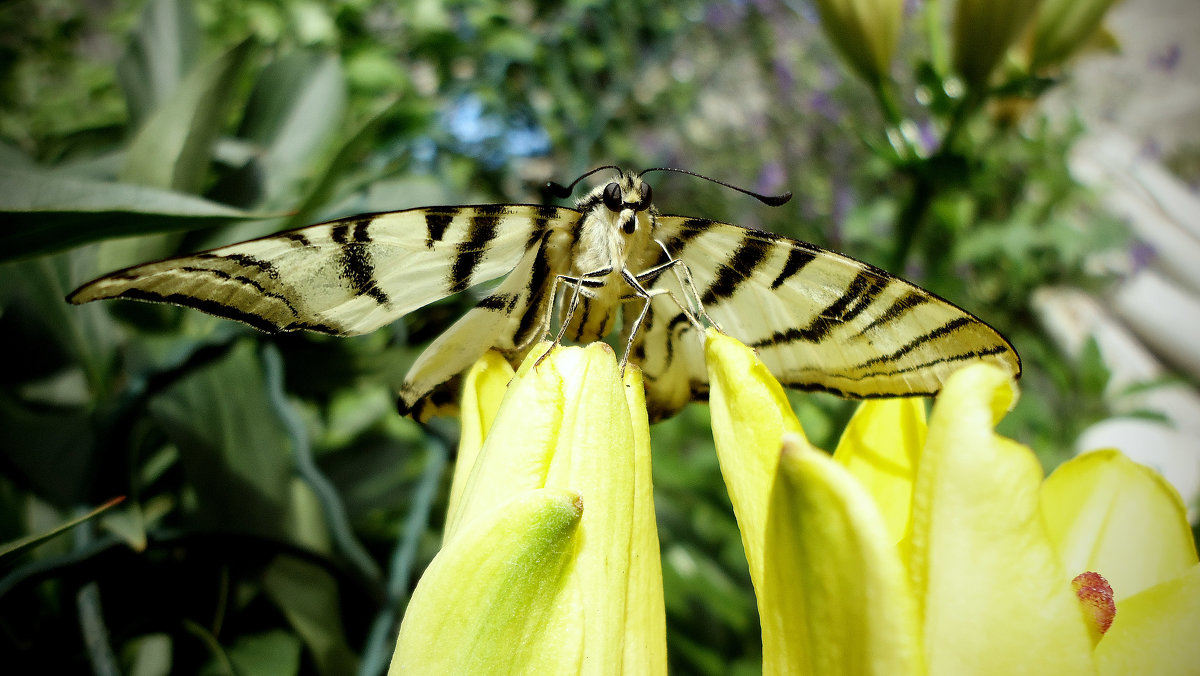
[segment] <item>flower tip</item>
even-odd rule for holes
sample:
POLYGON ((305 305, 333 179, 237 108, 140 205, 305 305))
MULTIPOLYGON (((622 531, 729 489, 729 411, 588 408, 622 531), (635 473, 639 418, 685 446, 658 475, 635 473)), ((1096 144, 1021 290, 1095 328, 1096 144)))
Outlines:
POLYGON ((802 454, 808 446, 805 438, 792 432, 785 432, 781 438, 781 456, 795 458, 802 454))
POLYGON ((1088 621, 1089 632, 1092 636, 1093 644, 1097 643, 1111 625, 1115 617, 1116 611, 1113 589, 1106 579, 1098 573, 1091 571, 1087 571, 1075 577, 1072 581, 1072 586, 1080 602, 1081 606, 1088 621))
POLYGON ((951 375, 944 386, 939 398, 954 401, 977 399, 972 393, 989 393, 988 402, 992 417, 992 423, 996 425, 1015 405, 1019 395, 1019 391, 1011 374, 991 363, 981 362, 961 368, 951 375))

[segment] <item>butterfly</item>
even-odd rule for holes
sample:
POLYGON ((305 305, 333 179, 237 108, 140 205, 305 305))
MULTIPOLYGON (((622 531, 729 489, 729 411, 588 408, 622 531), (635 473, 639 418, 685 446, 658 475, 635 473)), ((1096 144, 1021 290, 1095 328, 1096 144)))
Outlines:
MULTIPOLYGON (((348 217, 198 253, 130 267, 89 282, 67 296, 72 304, 114 298, 172 303, 243 322, 266 332, 311 331, 342 336, 368 333, 432 302, 491 280, 504 278, 422 353, 406 376, 398 395, 399 412, 422 420, 453 409, 455 380, 490 348, 501 351, 515 364, 558 323, 555 341, 589 342, 603 339, 619 328, 626 359, 642 367, 650 420, 668 418, 692 400, 704 399, 709 391, 702 343, 705 326, 713 326, 754 348, 767 368, 786 386, 859 398, 936 394, 949 373, 969 361, 990 361, 1017 378, 1022 367, 1015 349, 999 332, 963 309, 881 269, 827 249, 779 235, 702 218, 662 215, 653 207, 651 185, 642 177, 650 171, 687 171, 664 167, 635 172, 608 165, 590 171, 566 187, 551 182, 551 192, 565 198, 579 180, 605 169, 615 175, 578 200, 574 208, 520 204, 437 206, 348 217)), ((772 205, 783 204, 791 195, 765 196, 713 180, 772 205)))

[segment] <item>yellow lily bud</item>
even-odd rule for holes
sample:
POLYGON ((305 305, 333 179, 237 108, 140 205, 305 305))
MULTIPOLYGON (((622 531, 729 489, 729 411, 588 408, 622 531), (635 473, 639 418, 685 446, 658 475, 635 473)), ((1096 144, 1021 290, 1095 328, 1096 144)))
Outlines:
POLYGON ((545 633, 545 624, 554 613, 566 571, 578 537, 578 528, 584 505, 577 493, 556 489, 527 490, 483 518, 471 522, 437 556, 424 573, 413 594, 403 620, 389 674, 534 673, 529 670, 541 664, 551 670, 557 665, 544 663, 544 646, 554 640, 545 633))
POLYGON ((772 491, 764 543, 765 572, 760 604, 764 649, 764 673, 893 675, 921 673, 923 666, 917 610, 901 559, 873 498, 846 468, 823 453, 789 435, 784 438, 780 468, 772 491))
POLYGON ((489 351, 473 365, 464 378, 462 387, 461 428, 457 459, 455 465, 446 519, 445 537, 450 538, 458 522, 458 510, 467 481, 487 434, 498 412, 501 402, 514 373, 511 364, 497 351, 489 351))
POLYGON ((1096 32, 1105 14, 1115 0, 1044 0, 1037 17, 1034 28, 1031 52, 1031 68, 1036 69, 1061 63, 1087 42, 1096 32))
MULTIPOLYGON (((648 426, 640 371, 628 366, 622 381, 612 349, 598 342, 583 348, 555 348, 537 365, 548 345, 533 350, 512 380, 489 428, 487 410, 495 401, 494 384, 507 375, 499 364, 483 364, 476 380, 470 379, 464 406, 464 428, 483 440, 474 459, 455 471, 464 475, 440 557, 464 557, 482 569, 466 574, 468 564, 443 564, 462 573, 459 577, 434 571, 431 583, 423 577, 417 589, 427 588, 418 604, 416 594, 405 616, 392 669, 397 673, 509 673, 666 673, 665 626, 659 553, 651 494, 648 426), (543 556, 546 565, 525 565, 520 573, 488 564, 490 553, 518 546, 502 542, 501 529, 483 527, 496 519, 495 513, 528 493, 548 490, 579 496, 584 509, 563 553, 562 568, 555 568, 550 554, 543 556), (453 623, 443 617, 458 616, 447 604, 470 604, 479 615, 478 621, 453 623), (540 612, 534 624, 526 620, 525 606, 540 612), (482 653, 495 662, 463 660, 482 653)), ((531 527, 538 534, 550 526, 531 527)))
POLYGON ((762 545, 765 535, 770 492, 778 467, 778 456, 784 434, 790 434, 803 441, 803 432, 781 386, 749 348, 729 336, 709 328, 706 337, 705 352, 710 385, 709 395, 713 434, 721 470, 733 507, 749 564, 751 579, 756 589, 762 589, 764 561, 762 545))
POLYGON ((714 437, 721 467, 734 507, 756 591, 763 633, 763 673, 844 673, 885 674, 917 673, 921 656, 914 605, 898 553, 872 497, 841 465, 807 442, 779 384, 750 349, 730 337, 709 330, 706 346, 714 437))
POLYGON ((820 14, 822 28, 846 63, 864 80, 873 85, 888 77, 891 61, 900 32, 903 7, 903 0, 816 0, 815 4, 820 14))
POLYGON ((1010 47, 1020 36, 1035 14, 1041 0, 958 0, 954 25, 954 57, 956 69, 971 89, 978 90, 986 86, 993 71, 1010 47))

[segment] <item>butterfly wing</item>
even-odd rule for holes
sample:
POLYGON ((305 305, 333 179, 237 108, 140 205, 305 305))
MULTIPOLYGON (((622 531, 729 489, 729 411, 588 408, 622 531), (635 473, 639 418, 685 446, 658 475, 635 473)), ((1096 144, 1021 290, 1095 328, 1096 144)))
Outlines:
POLYGON ((503 352, 515 365, 548 327, 553 277, 546 244, 549 237, 545 237, 527 250, 518 264, 499 286, 439 336, 421 355, 407 374, 399 393, 398 406, 401 413, 423 421, 434 415, 451 414, 457 409, 457 391, 453 381, 491 348, 503 352))
MULTIPOLYGON (((950 302, 875 267, 834 252, 774 234, 701 219, 660 216, 657 237, 673 255, 687 264, 702 306, 724 331, 755 349, 764 363, 783 384, 800 389, 826 391, 853 398, 936 394, 948 375, 967 361, 990 361, 1018 377, 1021 363, 1013 347, 993 328, 950 302)), ((707 380, 694 331, 665 293, 652 300, 653 321, 635 343, 635 351, 644 352, 647 380, 661 385, 665 392, 648 398, 662 403, 665 409, 707 390, 707 380)), ((683 294, 679 281, 669 272, 659 276, 654 286, 683 294)))
POLYGON ((82 286, 67 298, 75 304, 111 297, 174 303, 243 322, 268 332, 304 329, 337 335, 353 335, 372 331, 424 305, 510 271, 554 223, 579 218, 573 209, 522 205, 432 207, 352 217, 290 231, 205 252, 127 268, 82 286))

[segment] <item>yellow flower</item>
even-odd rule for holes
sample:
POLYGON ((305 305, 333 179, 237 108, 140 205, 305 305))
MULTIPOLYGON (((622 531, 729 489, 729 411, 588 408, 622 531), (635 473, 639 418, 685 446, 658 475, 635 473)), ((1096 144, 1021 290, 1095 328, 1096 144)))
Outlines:
POLYGON ((1111 625, 1099 640, 1095 652, 1100 674, 1192 674, 1200 663, 1200 644, 1194 637, 1200 622, 1200 567, 1184 504, 1177 491, 1156 472, 1135 463, 1113 449, 1084 454, 1062 465, 1045 481, 1041 489, 1041 514, 1068 574, 1091 570, 1103 576, 1112 587, 1116 611, 1111 625))
POLYGON ((958 0, 954 25, 954 57, 956 69, 970 88, 978 91, 986 86, 994 69, 1034 16, 1041 0, 958 0))
POLYGON ((900 32, 904 0, 817 0, 816 4, 820 15, 822 28, 842 57, 858 75, 870 84, 875 85, 888 77, 891 61, 900 32))
POLYGON ((1077 673, 1159 673, 1184 673, 1200 661, 1192 634, 1200 619, 1200 575, 1181 504, 1164 482, 1109 453, 1069 462, 1043 484, 1041 470, 1031 450, 994 433, 993 426, 1015 400, 1015 386, 1005 374, 985 364, 964 368, 947 382, 926 427, 918 404, 897 399, 863 404, 833 458, 807 444, 779 386, 749 349, 731 339, 711 332, 707 343, 714 438, 749 560, 763 627, 764 673, 950 674, 1077 673), (1090 587, 1077 596, 1071 578, 1089 570, 1109 578, 1116 590, 1116 620, 1097 645, 1085 614, 1090 587), (1157 524, 1136 534, 1116 527, 1124 522, 1157 524), (1132 503, 1126 519, 1112 517, 1132 503))
POLYGON ((637 368, 627 367, 622 378, 610 347, 600 343, 581 348, 556 348, 534 368, 545 347, 533 351, 512 380, 496 410, 497 396, 508 376, 497 358, 484 358, 468 375, 464 403, 464 442, 456 470, 444 545, 419 582, 404 617, 390 673, 650 673, 666 673, 665 624, 659 551, 650 483, 649 435, 641 376, 637 368))

